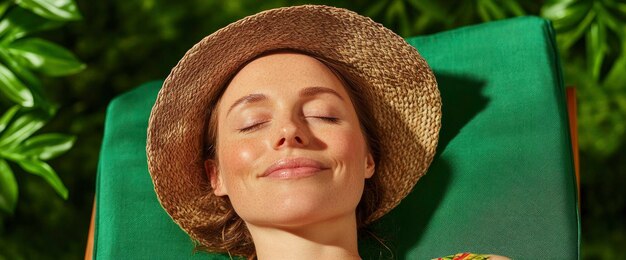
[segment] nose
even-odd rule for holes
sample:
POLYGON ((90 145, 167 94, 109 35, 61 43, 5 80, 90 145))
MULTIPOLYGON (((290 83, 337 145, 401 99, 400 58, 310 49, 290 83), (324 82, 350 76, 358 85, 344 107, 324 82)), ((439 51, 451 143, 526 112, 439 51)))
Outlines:
POLYGON ((274 149, 281 149, 287 147, 306 147, 309 143, 310 139, 307 133, 306 127, 301 123, 294 120, 285 120, 279 124, 278 134, 274 141, 274 149))

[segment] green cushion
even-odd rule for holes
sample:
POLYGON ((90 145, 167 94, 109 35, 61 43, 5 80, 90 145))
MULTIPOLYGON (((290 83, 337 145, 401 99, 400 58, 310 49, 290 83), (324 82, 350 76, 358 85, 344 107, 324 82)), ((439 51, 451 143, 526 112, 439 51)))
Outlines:
MULTIPOLYGON (((550 22, 534 17, 523 17, 478 25, 432 35, 407 39, 426 59, 436 74, 443 100, 443 124, 437 155, 427 175, 420 180, 411 194, 394 210, 372 227, 391 252, 370 238, 362 239, 360 249, 364 259, 387 259, 392 255, 397 259, 427 259, 465 251, 506 255, 516 259, 537 258, 577 259, 579 254, 579 220, 564 91, 560 67, 554 44, 554 35, 550 22)), ((98 259, 124 259, 147 258, 172 259, 229 259, 225 256, 193 252, 193 243, 169 217, 157 201, 147 168, 145 151, 146 131, 150 111, 162 82, 154 81, 143 85, 114 99, 108 108, 98 173, 96 199, 97 205, 94 254, 98 259)))

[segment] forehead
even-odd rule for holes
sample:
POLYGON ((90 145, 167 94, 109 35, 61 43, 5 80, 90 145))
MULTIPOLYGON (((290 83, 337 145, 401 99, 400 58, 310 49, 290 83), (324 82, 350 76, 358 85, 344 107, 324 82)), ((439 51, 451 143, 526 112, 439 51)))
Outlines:
POLYGON ((296 94, 302 89, 309 87, 324 87, 332 89, 339 93, 342 97, 348 100, 348 95, 341 81, 326 65, 315 58, 304 54, 296 53, 274 53, 268 55, 262 56, 246 64, 233 78, 227 87, 222 97, 220 106, 230 103, 244 95, 255 94, 263 94, 271 98, 279 99, 285 97, 290 97, 296 94))

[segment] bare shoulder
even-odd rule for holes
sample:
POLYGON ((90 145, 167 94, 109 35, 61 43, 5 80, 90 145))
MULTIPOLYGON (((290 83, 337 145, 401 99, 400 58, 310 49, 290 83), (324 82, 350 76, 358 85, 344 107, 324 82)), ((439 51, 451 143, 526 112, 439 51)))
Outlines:
POLYGON ((499 255, 488 254, 490 255, 487 255, 489 260, 512 260, 508 257, 499 255))

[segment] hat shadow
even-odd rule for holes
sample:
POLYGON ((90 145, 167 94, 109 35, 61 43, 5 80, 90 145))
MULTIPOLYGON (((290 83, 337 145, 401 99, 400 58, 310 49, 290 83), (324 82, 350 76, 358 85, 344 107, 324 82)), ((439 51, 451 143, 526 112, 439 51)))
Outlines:
POLYGON ((435 72, 442 98, 442 122, 436 155, 426 175, 421 178, 410 193, 395 209, 379 220, 372 224, 370 229, 377 238, 370 235, 363 236, 359 242, 359 248, 363 259, 401 259, 420 243, 425 232, 438 206, 444 197, 450 183, 452 174, 452 168, 449 162, 440 156, 468 122, 487 106, 489 100, 481 93, 486 83, 481 80, 445 73, 435 72))

